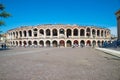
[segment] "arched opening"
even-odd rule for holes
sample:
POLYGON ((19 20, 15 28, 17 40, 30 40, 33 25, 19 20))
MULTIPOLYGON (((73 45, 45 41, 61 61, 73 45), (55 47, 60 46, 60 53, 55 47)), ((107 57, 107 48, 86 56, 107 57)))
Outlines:
POLYGON ((96 41, 94 39, 92 42, 93 47, 96 46, 96 41))
POLYGON ((100 34, 100 30, 97 30, 97 35, 99 38, 100 34))
POLYGON ((28 36, 31 37, 32 35, 32 31, 30 29, 28 32, 28 36))
POLYGON ((50 47, 50 41, 48 39, 46 42, 46 47, 50 47))
POLYGON ((101 45, 100 41, 98 39, 97 44, 99 48, 101 45))
POLYGON ((26 46, 27 45, 26 41, 23 41, 23 45, 26 46))
POLYGON ((73 43, 75 47, 78 47, 79 45, 78 41, 76 40, 75 39, 73 43))
POLYGON ((22 31, 19 31, 20 37, 22 37, 22 31))
POLYGON ((29 46, 32 45, 32 41, 28 41, 28 44, 29 46))
POLYGON ((16 46, 18 46, 18 42, 16 40, 16 46))
POLYGON ((26 37, 26 31, 23 31, 24 37, 26 37))
POLYGON ((44 30, 42 29, 40 29, 39 32, 41 35, 44 35, 44 30))
POLYGON ((44 41, 42 39, 39 43, 41 47, 44 47, 44 41))
POLYGON ((78 45, 78 41, 76 40, 75 39, 73 43, 78 45))
POLYGON ((95 29, 93 29, 92 32, 93 37, 95 37, 96 33, 95 29))
POLYGON ((103 37, 103 29, 101 32, 101 36, 103 37))
POLYGON ((15 45, 15 42, 13 40, 13 45, 15 45))
POLYGON ((72 43, 69 39, 67 42, 67 47, 71 47, 72 45, 72 43))
POLYGON ((60 46, 65 46, 65 42, 66 41, 62 40, 58 43, 60 43, 60 46))
POLYGON ((15 32, 13 32, 13 36, 15 37, 15 32))
POLYGON ((78 36, 78 29, 75 29, 73 30, 74 34, 72 35, 77 36, 78 36))
POLYGON ((71 33, 72 35, 71 29, 67 29, 67 37, 68 39, 70 35, 71 37, 71 33))
POLYGON ((22 46, 22 41, 19 41, 19 45, 22 46))
POLYGON ((91 46, 91 41, 89 40, 87 40, 86 45, 91 46))
POLYGON ((16 32, 16 36, 18 37, 18 32, 16 32))
POLYGON ((52 30, 53 36, 57 36, 57 29, 54 29, 52 30))
POLYGON ((83 40, 81 40, 80 43, 81 46, 85 46, 85 41, 83 40))
POLYGON ((90 32, 91 32, 89 27, 88 29, 87 27, 86 32, 86 36, 90 37, 90 32))
POLYGON ((37 45, 37 41, 34 41, 33 44, 36 45, 37 45))
POLYGON ((102 43, 102 47, 104 43, 104 42, 103 40, 102 43))
POLYGON ((53 43, 52 41, 53 47, 57 47, 58 45, 56 40, 54 40, 53 43))
POLYGON ((35 28, 34 30, 33 28, 34 33, 34 37, 37 37, 37 31, 39 31, 35 28))
POLYGON ((85 36, 85 32, 84 29, 81 29, 80 32, 80 36, 85 36))
POLYGON ((64 29, 61 28, 59 31, 60 34, 64 34, 64 29))
POLYGON ((46 32, 46 36, 50 36, 50 29, 47 29, 46 32))
POLYGON ((107 35, 106 34, 106 30, 105 33, 105 38, 107 35))

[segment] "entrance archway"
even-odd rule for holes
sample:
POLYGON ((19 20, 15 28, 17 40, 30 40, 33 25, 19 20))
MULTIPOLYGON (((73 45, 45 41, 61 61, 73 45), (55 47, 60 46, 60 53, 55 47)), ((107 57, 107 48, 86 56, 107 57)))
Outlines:
POLYGON ((85 45, 85 41, 83 40, 82 40, 79 42, 81 43, 79 44, 84 46, 85 45))
POLYGON ((39 43, 42 48, 44 45, 44 41, 41 40, 39 43))
POLYGON ((32 45, 32 41, 28 41, 28 44, 29 46, 32 45))
POLYGON ((50 47, 50 41, 48 39, 46 42, 46 47, 50 47))
POLYGON ((71 47, 72 45, 72 43, 69 39, 67 42, 67 47, 71 47))
POLYGON ((65 48, 65 44, 64 40, 62 40, 58 43, 60 43, 60 46, 64 46, 65 48))
POLYGON ((91 41, 89 40, 87 40, 86 45, 91 46, 91 41))
POLYGON ((57 47, 58 45, 56 40, 54 40, 53 43, 52 41, 53 47, 57 47))

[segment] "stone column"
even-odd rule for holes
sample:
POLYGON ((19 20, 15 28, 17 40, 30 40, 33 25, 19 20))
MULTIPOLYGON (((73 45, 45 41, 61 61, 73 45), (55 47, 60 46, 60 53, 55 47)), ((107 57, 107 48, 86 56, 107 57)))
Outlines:
POLYGON ((115 13, 117 20, 117 37, 119 41, 120 39, 120 10, 119 10, 115 13))

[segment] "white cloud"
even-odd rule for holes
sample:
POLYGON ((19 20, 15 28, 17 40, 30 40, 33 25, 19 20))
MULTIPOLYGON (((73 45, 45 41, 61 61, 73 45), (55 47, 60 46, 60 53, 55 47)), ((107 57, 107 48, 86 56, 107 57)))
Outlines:
POLYGON ((109 27, 110 31, 111 29, 111 34, 117 36, 117 27, 115 26, 109 27))

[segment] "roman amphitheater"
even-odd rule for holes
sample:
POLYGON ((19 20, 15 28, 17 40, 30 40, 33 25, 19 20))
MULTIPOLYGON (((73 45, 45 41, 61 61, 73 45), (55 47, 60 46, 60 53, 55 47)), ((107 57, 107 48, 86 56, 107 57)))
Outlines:
POLYGON ((82 44, 82 45, 89 46, 101 46, 105 41, 109 42, 111 39, 111 35, 110 30, 106 28, 102 28, 94 26, 86 26, 70 25, 54 24, 43 24, 45 25, 29 26, 23 26, 18 28, 12 29, 7 32, 7 42, 8 42, 10 46, 25 46, 29 47, 33 46, 42 47, 70 47, 74 45, 79 46, 82 44))

